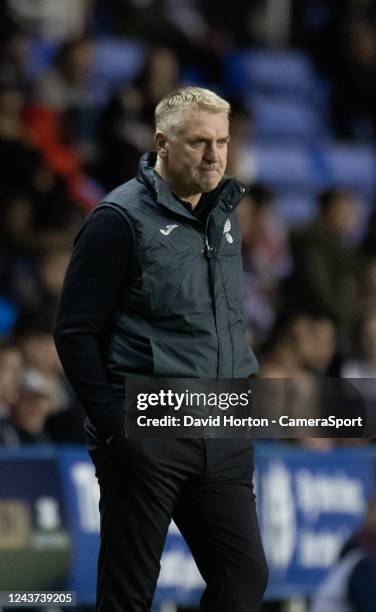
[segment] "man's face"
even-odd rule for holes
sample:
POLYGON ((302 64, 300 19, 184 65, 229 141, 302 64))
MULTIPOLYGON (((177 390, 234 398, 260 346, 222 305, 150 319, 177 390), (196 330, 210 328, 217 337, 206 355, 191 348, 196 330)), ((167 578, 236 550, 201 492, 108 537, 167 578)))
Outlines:
POLYGON ((174 135, 166 138, 165 147, 166 151, 165 156, 166 168, 170 186, 179 197, 186 198, 213 190, 218 184, 224 174, 227 162, 227 148, 229 140, 229 121, 225 113, 214 113, 197 109, 193 109, 184 113, 180 127, 174 135))
POLYGON ((328 212, 328 219, 333 229, 341 236, 345 238, 353 235, 357 228, 359 220, 358 207, 356 202, 349 194, 339 194, 336 198, 328 212))

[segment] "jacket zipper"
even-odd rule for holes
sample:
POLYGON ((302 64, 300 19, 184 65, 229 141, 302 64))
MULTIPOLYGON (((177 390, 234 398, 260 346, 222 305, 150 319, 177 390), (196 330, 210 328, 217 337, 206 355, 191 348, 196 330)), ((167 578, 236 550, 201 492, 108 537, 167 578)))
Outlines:
POLYGON ((209 242, 208 233, 208 228, 212 211, 208 216, 205 223, 204 228, 204 232, 205 248, 204 253, 207 259, 210 260, 213 256, 215 251, 214 247, 211 246, 209 242))

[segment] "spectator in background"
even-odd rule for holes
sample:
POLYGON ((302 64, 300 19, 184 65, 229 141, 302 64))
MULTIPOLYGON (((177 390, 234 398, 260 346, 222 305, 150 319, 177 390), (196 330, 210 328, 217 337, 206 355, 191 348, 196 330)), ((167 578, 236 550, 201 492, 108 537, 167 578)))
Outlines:
MULTIPOLYGON (((43 218, 43 225, 49 224, 54 225, 57 216, 60 227, 69 223, 73 216, 74 205, 73 200, 69 199, 65 184, 57 175, 47 153, 46 139, 46 115, 43 116, 41 121, 31 125, 28 119, 30 107, 19 82, 13 78, 0 73, 0 154, 1 158, 0 179, 2 187, 2 201, 0 206, 7 208, 6 214, 14 218, 11 201, 18 198, 29 201, 29 217, 27 228, 30 235, 34 227, 33 212, 42 211, 38 218, 38 223, 43 218), (34 136, 37 130, 38 136, 34 136)), ((55 156, 60 155, 59 160, 60 164, 55 164, 56 170, 62 170, 61 154, 55 142, 52 147, 55 156)), ((37 114, 31 115, 33 119, 37 119, 37 114)), ((51 142, 50 138, 47 144, 51 142)))
POLYGON ((142 95, 134 88, 124 85, 115 91, 103 113, 101 118, 98 132, 100 157, 97 167, 97 176, 106 189, 110 190, 120 183, 129 179, 136 174, 141 151, 151 147, 153 135, 150 125, 144 123, 141 117, 142 101, 142 95))
POLYGON ((45 430, 52 441, 59 442, 84 443, 84 438, 82 425, 84 414, 64 376, 51 334, 51 327, 52 321, 46 321, 42 314, 39 319, 35 316, 26 316, 18 321, 15 332, 18 344, 22 352, 25 366, 28 370, 38 373, 48 385, 49 390, 53 399, 53 408, 46 417, 45 430))
POLYGON ((359 279, 359 302, 360 310, 368 311, 376 308, 376 257, 368 260, 361 260, 362 265, 361 272, 359 279))
POLYGON ((31 304, 24 303, 20 316, 27 315, 45 321, 45 325, 52 329, 58 302, 62 288, 65 273, 71 253, 71 249, 57 247, 56 248, 50 247, 42 251, 35 262, 35 274, 33 279, 34 285, 34 302, 31 304))
POLYGON ((39 317, 35 316, 25 316, 19 319, 15 331, 15 337, 24 357, 25 367, 41 372, 47 379, 52 380, 61 374, 62 370, 51 335, 51 331, 50 322, 46 321, 43 316, 39 317))
MULTIPOLYGON (((95 124, 97 117, 97 106, 101 95, 95 83, 93 73, 94 48, 92 40, 87 37, 82 37, 64 42, 57 51, 53 64, 36 82, 34 88, 34 107, 49 110, 53 118, 54 112, 59 123, 60 138, 61 144, 69 145, 75 145, 78 154, 84 161, 92 155, 91 140, 95 139, 95 124)), ((51 118, 47 115, 46 119, 51 122, 51 118)))
POLYGON ((254 184, 248 189, 247 196, 243 199, 238 207, 237 212, 242 238, 243 266, 244 271, 245 309, 246 318, 252 333, 257 341, 264 339, 273 324, 275 308, 278 304, 278 289, 280 280, 286 275, 290 264, 287 242, 284 227, 278 218, 274 205, 274 194, 262 184, 254 184))
POLYGON ((30 257, 36 248, 35 239, 33 231, 33 203, 31 198, 26 189, 13 190, 12 195, 4 195, 1 201, 1 212, 0 227, 2 239, 2 250, 11 257, 22 257, 23 255, 30 257))
POLYGON ((269 8, 269 3, 264 0, 254 0, 252 3, 247 0, 239 0, 236 4, 236 10, 229 10, 229 6, 227 0, 218 0, 215 4, 209 0, 202 0, 201 5, 203 14, 210 27, 210 36, 214 39, 222 42, 222 46, 227 45, 229 46, 238 45, 248 46, 253 43, 263 45, 267 42, 266 15, 269 8))
POLYGON ((261 374, 267 377, 280 376, 288 378, 301 376, 307 373, 317 376, 323 376, 327 375, 336 353, 336 338, 334 326, 330 319, 315 317, 306 312, 285 313, 279 316, 270 335, 271 340, 265 344, 262 350, 261 374))
POLYGON ((35 174, 40 164, 40 157, 36 149, 29 141, 22 114, 25 106, 25 97, 19 82, 5 73, 0 74, 0 151, 1 161, 0 176, 3 195, 16 190, 18 191, 23 188, 28 191, 33 189, 35 174))
POLYGON ((343 53, 335 77, 335 93, 333 118, 338 135, 345 138, 352 138, 367 140, 376 137, 376 36, 374 23, 365 21, 355 21, 348 24, 344 37, 343 53))
POLYGON ((42 313, 39 319, 36 315, 32 316, 24 316, 18 320, 15 331, 15 336, 23 356, 24 362, 26 368, 40 373, 56 391, 56 396, 60 396, 59 407, 64 407, 67 399, 65 388, 62 377, 62 370, 51 335, 51 321, 47 321, 42 313))
POLYGON ((13 340, 5 340, 0 343, 0 419, 4 417, 8 416, 10 408, 16 403, 19 393, 19 383, 23 369, 23 360, 21 352, 13 340))
POLYGON ((34 103, 29 105, 24 114, 24 119, 29 139, 40 153, 45 164, 62 183, 69 199, 86 211, 91 210, 102 194, 102 190, 88 175, 88 169, 92 160, 92 149, 89 136, 86 141, 87 132, 95 131, 93 125, 96 115, 96 90, 91 81, 91 70, 93 55, 92 41, 86 37, 68 41, 62 45, 56 55, 54 65, 45 72, 35 84, 34 103))
POLYGON ((194 83, 204 81, 207 85, 221 82, 223 75, 222 59, 225 43, 222 36, 217 36, 203 16, 202 0, 147 0, 142 3, 137 0, 107 0, 105 10, 111 15, 113 22, 113 31, 118 34, 140 39, 152 46, 172 48, 179 59, 187 69, 189 74, 194 74, 194 83))
POLYGON ((41 282, 45 292, 53 300, 53 307, 57 306, 57 302, 59 298, 62 289, 66 270, 71 254, 71 249, 52 248, 48 250, 44 251, 41 256, 39 265, 41 282))
POLYGON ((294 267, 293 272, 286 286, 286 303, 302 308, 315 315, 329 318, 334 322, 343 342, 351 331, 357 311, 357 286, 356 282, 357 266, 357 259, 351 246, 349 240, 357 225, 356 200, 348 193, 334 188, 322 193, 319 199, 319 212, 317 218, 307 226, 292 232, 290 241, 294 267))
POLYGON ((70 409, 62 403, 62 391, 57 382, 49 376, 44 375, 39 369, 28 368, 23 370, 17 370, 17 381, 12 387, 12 396, 9 395, 10 383, 7 388, 10 401, 6 412, 0 416, 0 445, 12 447, 24 444, 36 444, 52 442, 83 443, 83 437, 80 431, 82 426, 79 411, 70 409))
POLYGON ((260 371, 261 377, 270 378, 294 378, 303 377, 308 374, 305 362, 307 335, 307 330, 310 323, 310 318, 304 313, 302 314, 281 314, 275 323, 270 335, 270 341, 267 341, 261 349, 260 371))
POLYGON ((35 279, 35 273, 34 260, 36 252, 35 236, 33 230, 33 203, 28 193, 14 191, 13 196, 9 195, 1 203, 0 231, 2 238, 0 250, 0 292, 18 309, 29 308, 36 303, 37 289, 35 279))
POLYGON ((56 410, 54 399, 54 389, 46 378, 39 371, 30 369, 31 370, 25 370, 21 378, 19 389, 19 394, 16 402, 12 406, 9 412, 9 416, 3 424, 0 433, 0 442, 9 446, 17 446, 21 444, 33 444, 44 443, 51 440, 46 428, 46 423, 48 416, 56 410))
POLYGON ((154 119, 154 110, 156 105, 160 99, 172 91, 178 88, 179 84, 179 62, 176 53, 169 47, 158 46, 151 49, 148 55, 144 65, 139 74, 134 81, 135 88, 141 93, 142 99, 141 116, 144 121, 152 126, 154 119))
POLYGON ((120 2, 117 0, 106 0, 105 7, 111 16, 115 35, 128 36, 132 36, 146 40, 153 44, 169 44, 176 46, 184 36, 183 29, 170 19, 168 12, 168 2, 165 0, 146 0, 142 3, 137 0, 123 0, 120 2))
POLYGON ((103 113, 99 130, 101 158, 98 169, 98 176, 105 186, 109 190, 137 174, 139 159, 143 151, 153 148, 154 131, 153 133, 154 110, 157 101, 178 87, 179 73, 179 66, 176 54, 170 49, 166 47, 156 47, 150 51, 143 67, 132 84, 122 86, 114 92, 110 101, 103 113))
POLYGON ((28 55, 30 47, 30 39, 26 33, 20 29, 12 26, 0 42, 0 74, 4 77, 6 76, 18 83, 24 94, 29 94, 31 91, 31 82, 30 77, 27 71, 27 67, 28 55))
POLYGON ((291 39, 292 45, 306 50, 313 58, 319 70, 331 78, 335 78, 336 73, 340 59, 342 39, 341 34, 343 24, 348 18, 349 3, 342 0, 292 0, 292 16, 291 39))
MULTIPOLYGON (((278 392, 274 404, 277 410, 280 406, 284 415, 280 398, 284 399, 289 414, 298 417, 312 417, 327 416, 328 399, 335 388, 331 386, 326 387, 323 377, 328 373, 336 352, 336 338, 334 326, 329 319, 317 318, 303 312, 282 314, 277 321, 270 335, 271 340, 263 347, 260 365, 260 374, 262 378, 285 379, 286 386, 274 388, 273 384, 266 388, 268 393, 278 392)), ((324 437, 301 437, 303 432, 302 428, 297 428, 296 433, 299 443, 308 448, 324 451, 328 451, 342 441, 324 437)), ((334 401, 332 407, 338 407, 338 401, 334 401)), ((294 430, 289 430, 290 440, 294 430)), ((320 429, 315 435, 321 434, 320 429)))
POLYGON ((292 329, 293 337, 300 363, 306 370, 317 376, 325 376, 329 373, 336 351, 336 335, 335 328, 332 322, 329 318, 321 317, 316 317, 306 313, 297 313, 292 320, 292 329))
MULTIPOLYGON (((48 230, 42 227, 38 232, 35 221, 36 213, 35 204, 30 197, 15 194, 14 198, 10 197, 3 203, 2 218, 0 222, 0 229, 3 237, 0 255, 0 290, 6 298, 12 302, 18 308, 20 316, 27 314, 42 314, 52 327, 52 323, 63 280, 65 270, 70 252, 70 248, 66 243, 71 235, 71 231, 62 229, 48 230), (50 246, 53 240, 55 247, 50 246)), ((69 206, 66 212, 68 221, 70 214, 69 206)))
POLYGON ((267 287, 275 288, 276 282, 285 276, 290 266, 286 233, 283 225, 275 209, 273 192, 262 184, 256 183, 249 187, 246 198, 242 200, 239 206, 238 216, 242 233, 243 262, 245 269, 255 269, 259 277, 267 287))
POLYGON ((313 599, 312 604, 309 608, 310 612, 344 612, 348 610, 352 612, 374 612, 376 597, 376 497, 369 499, 368 509, 362 525, 358 531, 353 534, 342 550, 338 561, 319 588, 313 599))
POLYGON ((36 84, 35 91, 36 101, 42 105, 60 112, 72 110, 84 110, 91 104, 93 94, 90 80, 93 57, 93 46, 90 39, 84 37, 66 41, 60 47, 56 55, 53 66, 44 73, 36 84))
POLYGON ((32 35, 40 36, 47 39, 59 41, 70 39, 74 36, 81 36, 86 29, 90 11, 93 0, 64 0, 64 3, 59 0, 22 0, 22 2, 15 0, 6 0, 2 3, 6 6, 7 14, 17 23, 21 23, 23 28, 32 35))
POLYGON ((376 9, 374 0, 311 0, 307 1, 293 0, 291 4, 293 17, 291 43, 308 51, 314 60, 319 71, 333 83, 332 110, 332 120, 338 136, 347 139, 357 138, 369 140, 370 136, 375 136, 374 116, 375 116, 373 100, 375 93, 374 79, 375 65, 375 25, 376 9))
MULTIPOLYGON (((51 196, 54 202, 54 210, 58 206, 64 193, 64 186, 57 183, 56 177, 51 171, 44 157, 41 145, 46 129, 45 125, 37 125, 36 129, 42 129, 42 136, 34 139, 32 127, 28 121, 28 116, 30 112, 30 99, 25 94, 20 81, 6 71, 2 73, 0 67, 0 154, 2 162, 0 172, 3 196, 8 194, 13 195, 15 191, 19 192, 23 190, 30 197, 51 196)), ((64 196, 65 203, 68 197, 64 196)))
MULTIPOLYGON (((321 410, 320 389, 316 372, 310 367, 309 363, 315 350, 313 334, 310 333, 311 318, 304 313, 280 315, 270 335, 271 339, 261 350, 260 369, 260 378, 273 379, 267 383, 261 396, 265 403, 263 412, 273 418, 288 413, 290 417, 304 417, 308 418, 320 416, 321 410)), ((289 428, 288 437, 303 443, 302 434, 302 428, 289 428)), ((331 442, 320 438, 312 438, 314 446, 325 450, 332 446, 331 442)), ((260 398, 258 398, 258 405, 260 408, 260 398)))
POLYGON ((329 317, 311 317, 311 330, 313 338, 312 346, 314 347, 310 354, 311 356, 309 363, 309 366, 319 375, 335 375, 335 366, 334 361, 336 357, 337 349, 337 342, 335 326, 329 317))
POLYGON ((362 241, 360 245, 360 255, 366 260, 376 260, 376 206, 374 206, 370 213, 368 220, 367 227, 362 241))
POLYGON ((350 378, 376 378, 376 309, 363 314, 360 321, 355 335, 356 341, 354 357, 350 359, 343 364, 341 372, 343 377, 350 378))
POLYGON ((360 298, 361 308, 368 311, 376 308, 376 208, 373 208, 370 214, 365 234, 359 248, 359 257, 361 265, 360 286, 360 298))
POLYGON ((368 405, 374 411, 376 407, 376 310, 374 309, 362 314, 359 324, 355 334, 355 349, 353 355, 342 363, 341 372, 342 378, 351 379, 351 383, 356 387, 368 405))

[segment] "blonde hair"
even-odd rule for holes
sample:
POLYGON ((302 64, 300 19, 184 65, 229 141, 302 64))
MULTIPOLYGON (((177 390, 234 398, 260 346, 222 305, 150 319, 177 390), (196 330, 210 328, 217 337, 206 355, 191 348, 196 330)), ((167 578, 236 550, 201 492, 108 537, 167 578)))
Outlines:
POLYGON ((155 124, 156 130, 166 134, 170 134, 177 131, 181 125, 183 112, 194 107, 200 110, 204 110, 214 113, 224 113, 228 118, 231 110, 230 104, 215 93, 207 89, 189 86, 177 90, 165 96, 157 105, 155 111, 155 124))

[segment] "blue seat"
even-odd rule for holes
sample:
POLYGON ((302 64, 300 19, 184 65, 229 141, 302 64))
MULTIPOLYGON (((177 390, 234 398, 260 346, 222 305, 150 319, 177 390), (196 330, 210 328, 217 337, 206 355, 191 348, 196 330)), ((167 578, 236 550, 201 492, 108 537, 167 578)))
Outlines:
POLYGON ((225 60, 225 77, 227 86, 235 93, 242 92, 292 94, 310 97, 317 87, 317 77, 310 61, 303 52, 296 51, 244 50, 230 55, 225 60))
POLYGON ((323 148, 323 158, 327 166, 329 179, 332 184, 348 189, 372 194, 376 187, 376 148, 367 146, 340 144, 334 143, 323 148))
MULTIPOLYGON (((277 144, 255 144, 249 151, 249 155, 252 160, 253 166, 253 177, 258 181, 263 182, 277 190, 285 189, 289 188, 310 191, 317 189, 318 182, 318 178, 312 158, 311 152, 309 148, 298 144, 283 145, 277 144)), ((244 162, 246 164, 247 154, 245 151, 244 162)))
POLYGON ((5 295, 0 294, 0 337, 5 337, 11 334, 13 327, 16 322, 17 316, 17 307, 4 296, 5 295))
POLYGON ((113 83, 119 80, 128 81, 134 78, 142 66, 145 55, 145 47, 141 42, 126 39, 102 38, 95 42, 94 70, 95 78, 100 79, 107 83, 113 83))
POLYGON ((48 40, 41 38, 34 38, 30 40, 26 64, 26 74, 32 79, 38 78, 38 76, 50 67, 53 62, 58 46, 55 41, 48 40))
POLYGON ((101 38, 96 41, 94 49, 94 57, 92 75, 91 74, 92 82, 93 97, 96 105, 101 106, 107 102, 113 90, 121 83, 125 83, 131 81, 137 74, 143 65, 145 54, 145 48, 143 44, 138 42, 126 39, 101 38))
POLYGON ((268 96, 250 96, 249 101, 254 117, 255 123, 255 130, 254 134, 256 138, 284 139, 299 139, 303 141, 310 141, 322 137, 325 131, 323 123, 317 109, 308 103, 304 103, 290 97, 268 96))
POLYGON ((307 223, 313 219, 317 211, 317 203, 316 194, 312 192, 303 190, 301 191, 288 190, 277 193, 276 204, 281 218, 289 225, 307 223))

